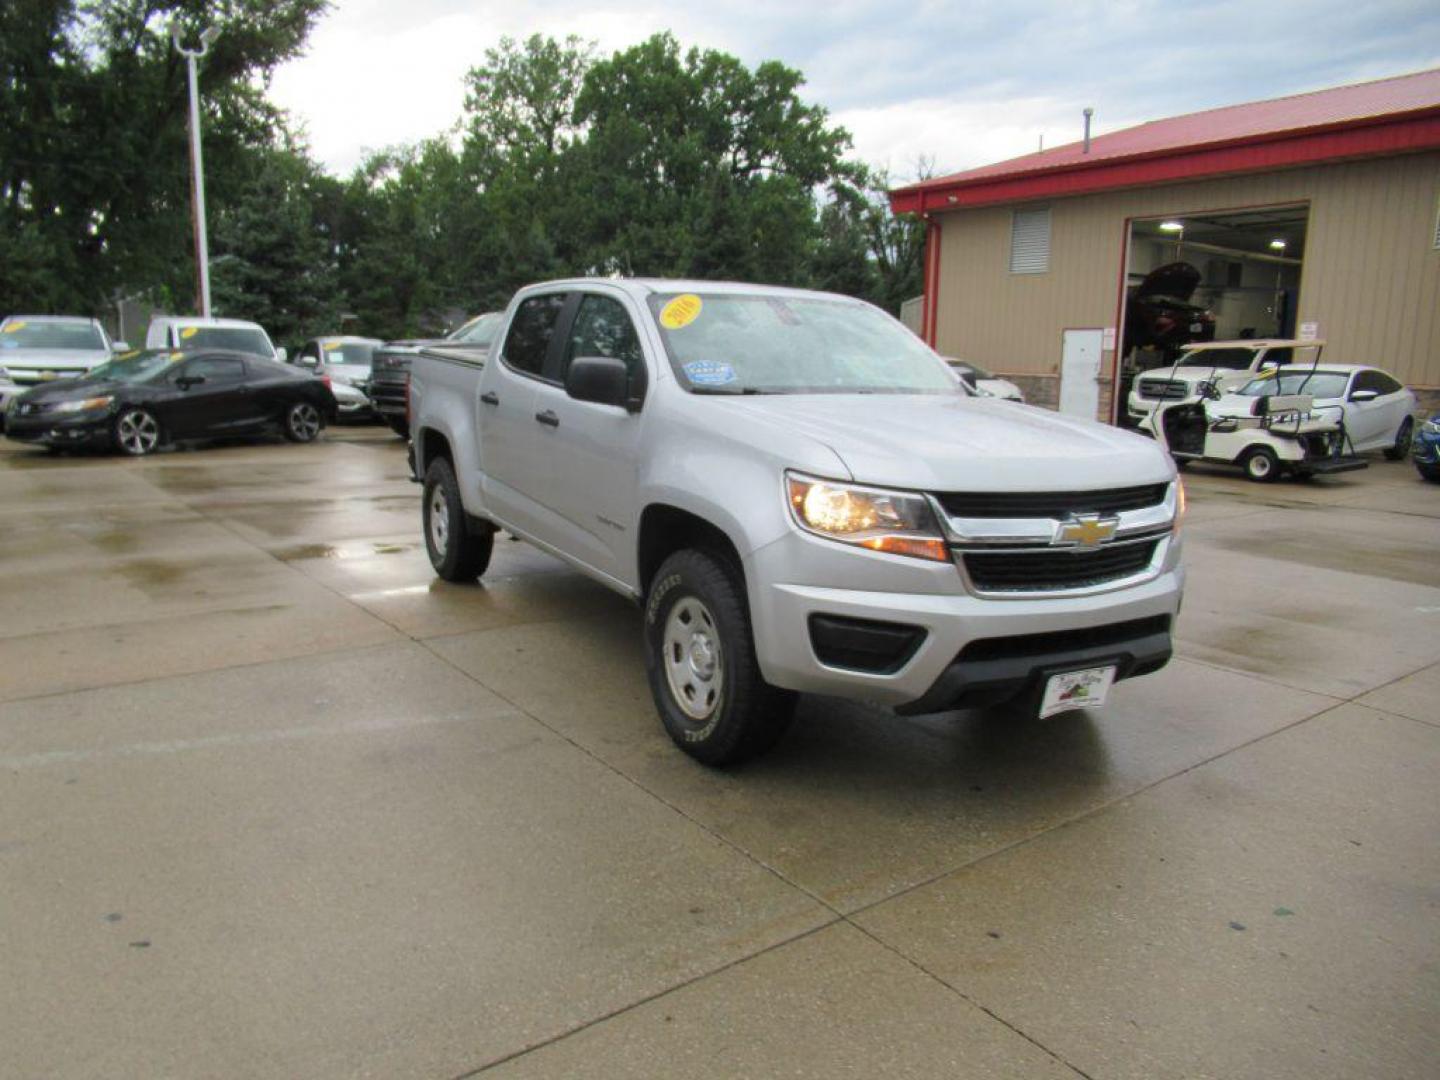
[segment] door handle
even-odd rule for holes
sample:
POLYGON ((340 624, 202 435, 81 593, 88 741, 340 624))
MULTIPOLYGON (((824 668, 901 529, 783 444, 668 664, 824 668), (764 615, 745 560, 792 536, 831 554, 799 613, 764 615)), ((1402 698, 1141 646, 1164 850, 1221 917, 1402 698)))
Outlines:
POLYGON ((480 397, 480 401, 485 404, 490 405, 499 405, 499 399, 497 394, 492 391, 484 393, 480 397))
POLYGON ((547 410, 535 414, 535 419, 540 423, 549 426, 558 428, 559 424, 559 418, 552 410, 547 410))

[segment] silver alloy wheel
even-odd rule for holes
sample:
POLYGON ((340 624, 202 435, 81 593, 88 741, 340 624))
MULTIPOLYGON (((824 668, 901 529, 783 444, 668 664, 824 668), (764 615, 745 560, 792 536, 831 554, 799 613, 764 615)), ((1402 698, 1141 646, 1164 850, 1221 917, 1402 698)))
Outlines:
POLYGON ((443 488, 437 483, 430 494, 430 505, 429 526, 431 542, 438 556, 443 559, 447 551, 447 544, 449 533, 449 509, 443 488))
POLYGON ((1253 478, 1263 480, 1270 476, 1273 466, 1271 458, 1266 453, 1255 453, 1248 459, 1246 467, 1247 473, 1253 478))
POLYGON ((685 596, 674 605, 667 618, 663 642, 663 656, 668 683, 675 702, 689 718, 702 722, 710 718, 719 706, 723 687, 724 659, 719 629, 707 607, 694 596, 685 596))
POLYGON ((307 442, 315 438, 320 429, 320 417, 317 409, 309 403, 302 402, 294 405, 290 410, 289 419, 290 430, 299 440, 307 442))
POLYGON ((133 410, 121 414, 116 423, 116 438, 125 452, 137 456, 148 454, 155 449, 159 441, 159 427, 154 417, 144 410, 133 410))

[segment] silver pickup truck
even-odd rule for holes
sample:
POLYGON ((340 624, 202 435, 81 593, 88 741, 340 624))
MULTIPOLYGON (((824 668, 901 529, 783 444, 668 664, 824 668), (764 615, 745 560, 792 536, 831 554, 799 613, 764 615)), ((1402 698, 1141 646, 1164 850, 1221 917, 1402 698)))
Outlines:
POLYGON ((785 731, 798 691, 869 700, 912 714, 1025 700, 1044 714, 1103 704, 1113 682, 1157 670, 1167 662, 1184 579, 1179 561, 1183 492, 1170 459, 1150 439, 972 393, 936 354, 885 313, 857 300, 809 291, 695 281, 581 279, 530 286, 516 294, 485 360, 428 350, 416 356, 411 383, 414 464, 423 481, 423 531, 434 570, 447 581, 473 580, 486 570, 498 527, 536 545, 641 604, 648 680, 663 723, 679 747, 705 763, 726 764, 762 752, 785 731))

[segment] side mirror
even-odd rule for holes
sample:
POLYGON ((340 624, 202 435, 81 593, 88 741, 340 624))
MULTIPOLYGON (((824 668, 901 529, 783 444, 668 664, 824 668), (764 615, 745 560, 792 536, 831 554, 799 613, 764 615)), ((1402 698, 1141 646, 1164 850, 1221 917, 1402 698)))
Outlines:
POLYGON ((276 357, 279 362, 284 363, 288 362, 288 350, 284 347, 278 347, 276 350, 276 357))
POLYGON ((124 341, 112 341, 112 352, 119 353, 125 352, 130 350, 130 345, 124 341))
POLYGON ((1351 393, 1349 400, 1353 402, 1360 403, 1374 401, 1379 395, 1376 390, 1361 389, 1351 393))
POLYGON ((576 357, 571 363, 566 375, 565 388, 568 395, 577 400, 626 408, 627 403, 629 377, 627 367, 622 360, 603 357, 576 357))

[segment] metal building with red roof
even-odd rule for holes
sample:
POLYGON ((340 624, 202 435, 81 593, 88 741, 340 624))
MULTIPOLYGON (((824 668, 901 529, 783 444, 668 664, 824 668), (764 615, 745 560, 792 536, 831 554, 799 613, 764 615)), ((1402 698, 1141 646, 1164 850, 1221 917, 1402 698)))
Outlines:
POLYGON ((1422 392, 1440 390, 1440 74, 1437 70, 1172 117, 891 191, 893 210, 921 214, 928 223, 922 334, 939 349, 1027 382, 1033 399, 1112 416, 1127 375, 1167 354, 1141 324, 1152 278, 1174 294, 1177 264, 1196 285, 1187 305, 1211 312, 1218 337, 1322 335, 1328 340, 1326 359, 1384 366, 1422 392))

